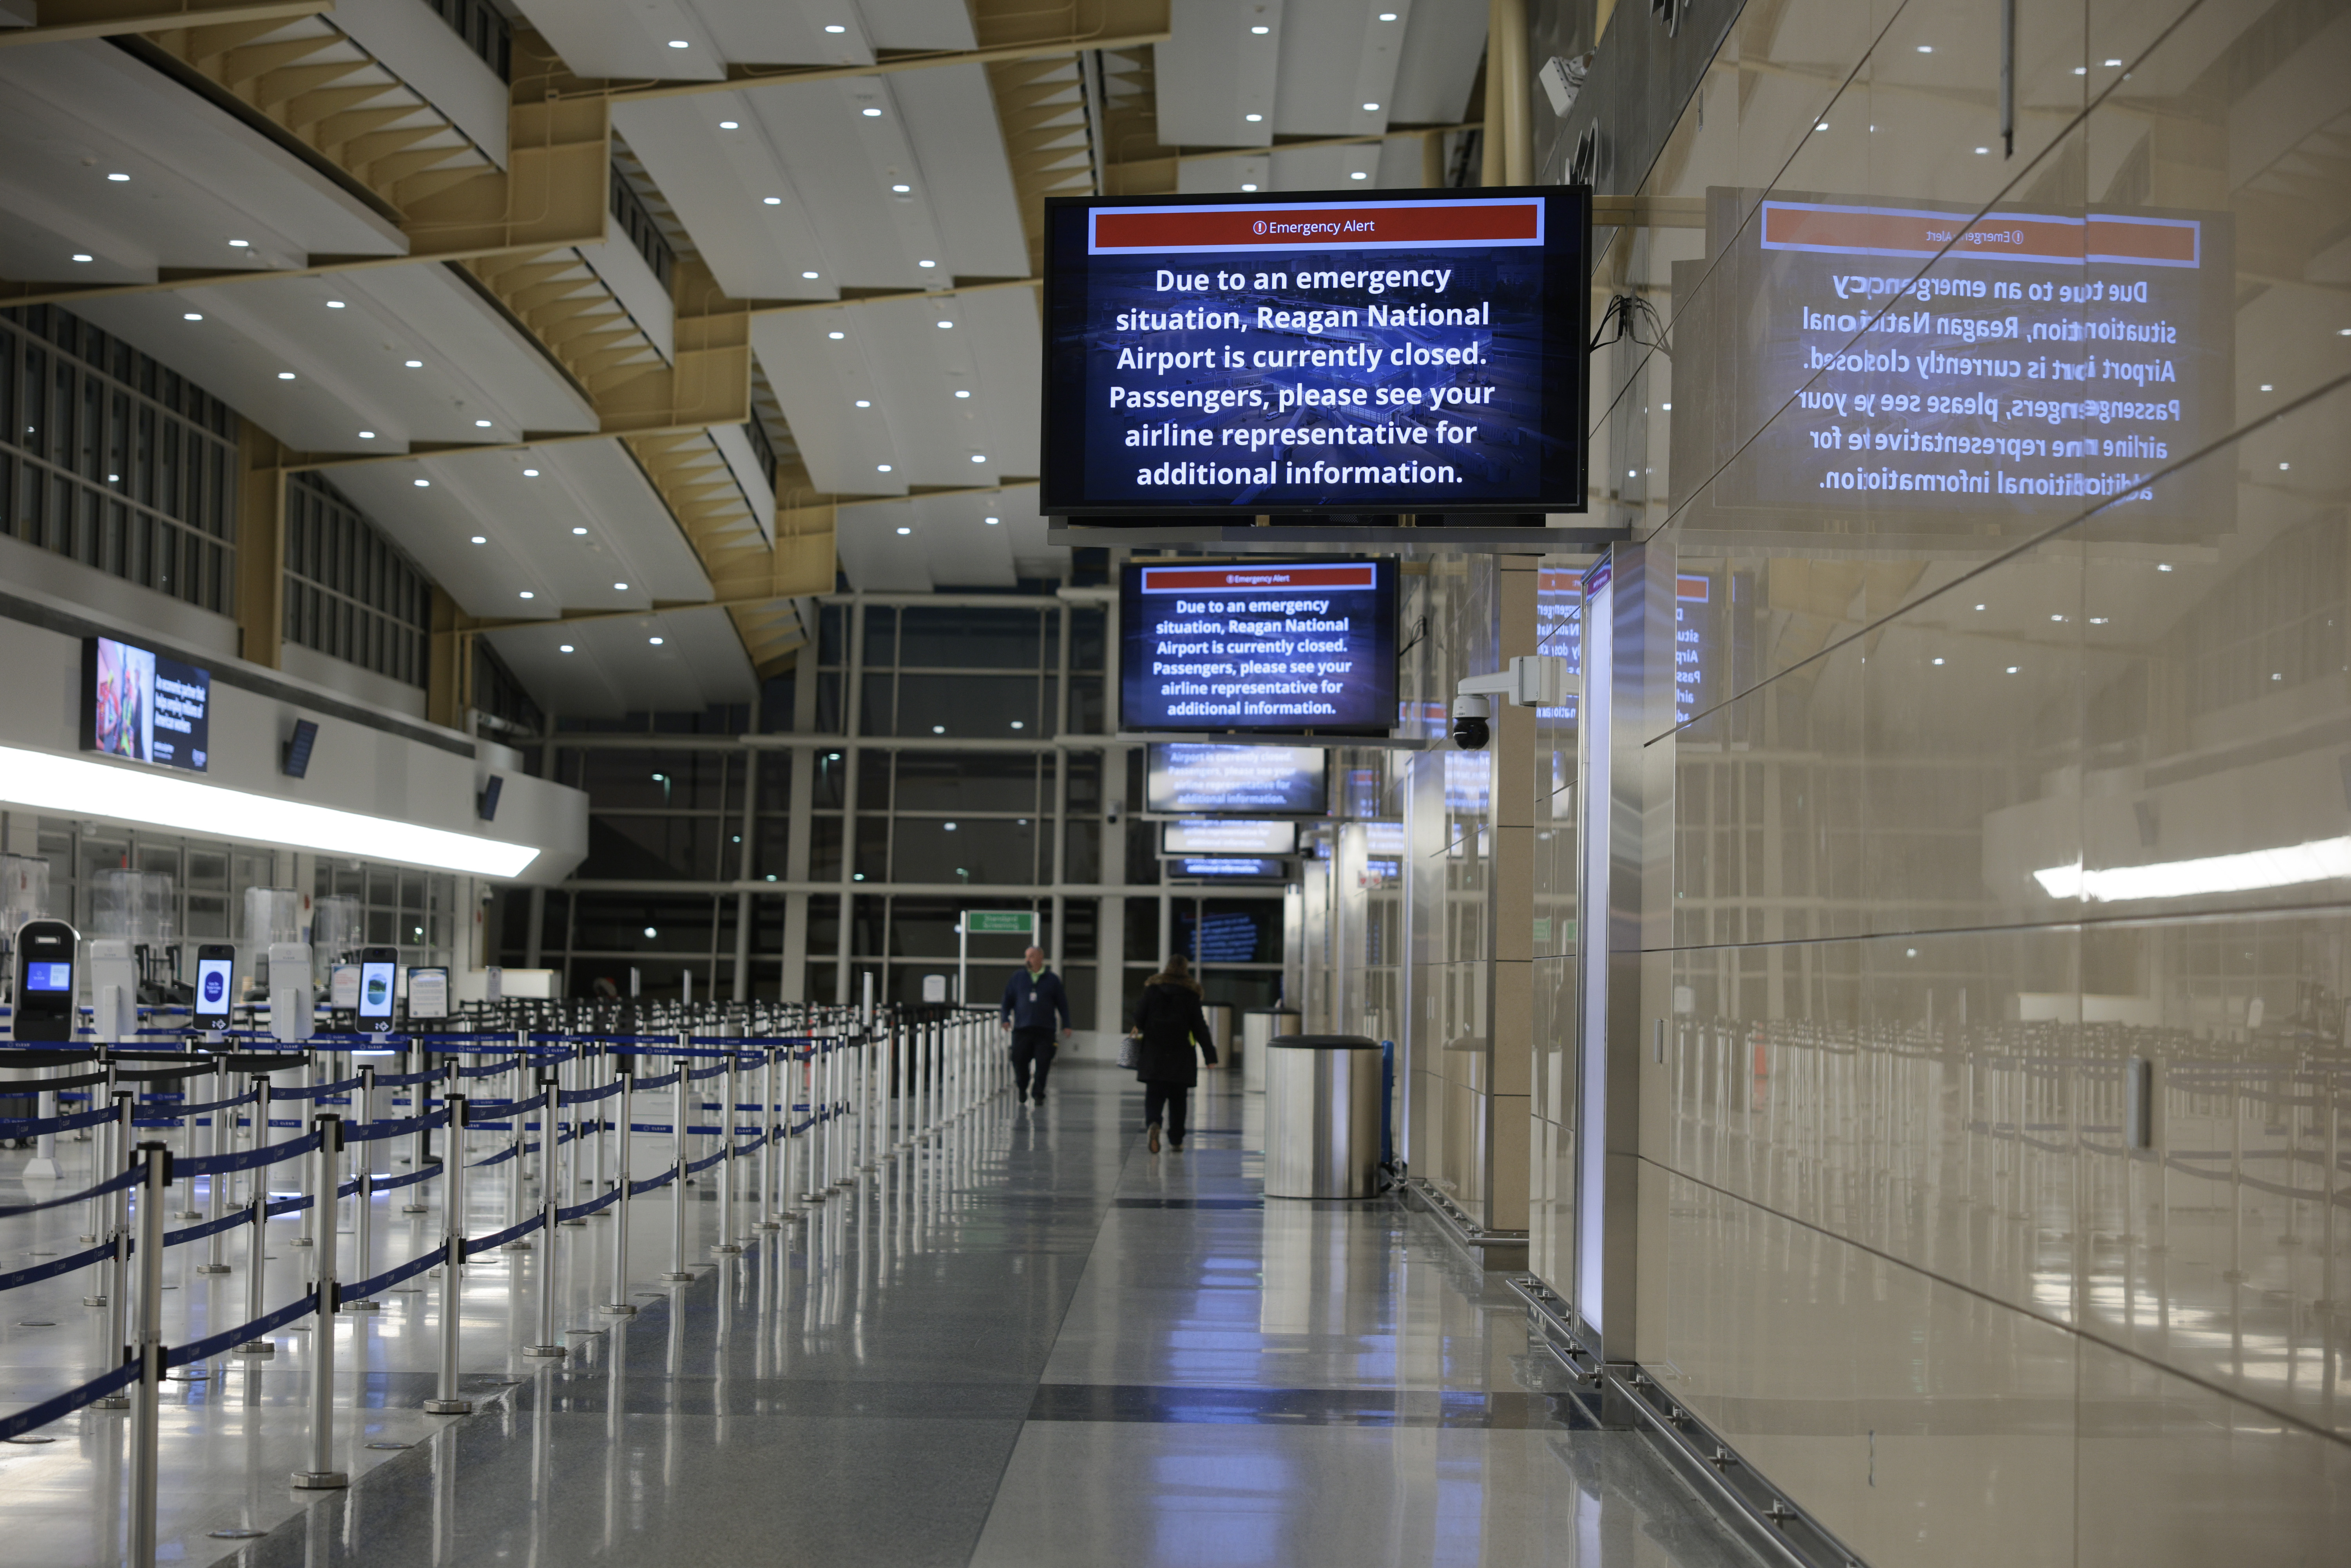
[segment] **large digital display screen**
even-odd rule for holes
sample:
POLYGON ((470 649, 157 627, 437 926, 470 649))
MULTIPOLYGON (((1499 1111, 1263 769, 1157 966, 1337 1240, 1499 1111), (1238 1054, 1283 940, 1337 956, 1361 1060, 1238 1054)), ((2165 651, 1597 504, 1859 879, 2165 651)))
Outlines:
POLYGON ((98 637, 86 644, 85 743, 90 749, 119 758, 195 772, 207 770, 210 675, 206 670, 110 638, 98 637))
POLYGON ((2234 511, 2235 480, 2227 465, 2203 464, 2157 483, 2155 476, 2234 426, 2232 228, 2227 214, 2015 207, 1980 213, 1925 203, 1843 200, 1829 194, 1775 196, 1750 212, 1738 193, 1709 192, 1709 232, 1737 236, 1708 246, 1708 262, 1676 263, 1675 376, 1672 472, 1716 473, 1692 520, 1708 526, 1771 526, 1763 512, 1817 527, 1865 509, 1915 533, 2043 528, 2105 503, 2100 528, 2109 537, 2161 537, 2189 525, 2206 532, 2234 511), (1713 446, 1732 430, 1761 432, 1738 455, 1713 446))
POLYGON ((1040 509, 1048 515, 1545 512, 1585 510, 1584 443, 1589 299, 1590 193, 1582 187, 1500 188, 1463 194, 1342 193, 1048 201, 1044 272, 1045 398, 1040 509))
POLYGON ((1126 563, 1122 575, 1121 727, 1127 731, 1234 731, 1387 734, 1396 716, 1396 569, 1395 559, 1279 561, 1241 565, 1126 563))
POLYGON ((1267 813, 1321 815, 1327 810, 1326 752, 1320 747, 1196 743, 1155 743, 1148 747, 1145 794, 1147 810, 1156 813, 1267 813))
POLYGON ((1297 852, 1297 824, 1287 821, 1247 821, 1226 819, 1196 819, 1162 822, 1160 854, 1167 857, 1209 855, 1288 856, 1297 852))

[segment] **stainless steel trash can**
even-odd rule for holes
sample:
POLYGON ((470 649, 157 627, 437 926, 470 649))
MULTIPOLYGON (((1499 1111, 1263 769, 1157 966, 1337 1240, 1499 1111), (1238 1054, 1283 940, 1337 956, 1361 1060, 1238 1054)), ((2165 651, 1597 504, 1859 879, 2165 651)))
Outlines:
POLYGON ((1230 1004, 1206 1004, 1203 1009, 1203 1014, 1210 1027, 1212 1038, 1218 1054, 1217 1067, 1207 1071, 1229 1070, 1234 1064, 1233 1050, 1238 1042, 1233 1039, 1235 1009, 1230 1004))
POLYGON ((1295 1009, 1271 1008, 1250 1009, 1243 1016, 1240 1057, 1243 1086, 1246 1091, 1261 1092, 1265 1089, 1265 1055, 1270 1041, 1277 1036, 1295 1032, 1302 1019, 1295 1009))
POLYGON ((1377 1188, 1383 1057, 1378 1042, 1364 1037, 1291 1034, 1271 1038, 1266 1050, 1265 1193, 1268 1197, 1349 1198, 1373 1196, 1377 1188))

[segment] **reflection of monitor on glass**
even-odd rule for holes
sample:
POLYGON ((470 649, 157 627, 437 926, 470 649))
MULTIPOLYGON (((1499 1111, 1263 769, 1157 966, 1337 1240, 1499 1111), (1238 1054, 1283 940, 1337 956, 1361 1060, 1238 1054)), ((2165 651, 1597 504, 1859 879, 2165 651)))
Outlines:
POLYGON ((1162 822, 1160 854, 1166 857, 1198 855, 1237 854, 1270 857, 1294 854, 1297 850, 1297 823, 1286 821, 1245 821, 1227 819, 1190 819, 1162 822))
POLYGON ((396 988, 397 949, 389 947, 371 947, 363 950, 361 956, 358 1016, 362 1020, 390 1019, 392 1016, 396 988))
POLYGON ((230 1014, 234 998, 234 946, 225 944, 204 944, 199 946, 193 1012, 197 1019, 210 1020, 225 1019, 230 1014))
POLYGON ((1229 813, 1322 815, 1327 808, 1326 751, 1321 747, 1198 743, 1155 743, 1148 747, 1145 809, 1156 814, 1229 813))

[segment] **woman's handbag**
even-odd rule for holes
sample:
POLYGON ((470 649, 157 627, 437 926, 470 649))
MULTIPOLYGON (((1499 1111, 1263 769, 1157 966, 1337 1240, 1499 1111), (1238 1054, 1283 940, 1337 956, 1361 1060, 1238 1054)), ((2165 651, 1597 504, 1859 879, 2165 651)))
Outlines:
POLYGON ((1122 1038, 1116 1063, 1121 1069, 1132 1071, 1139 1068, 1141 1041, 1140 1035, 1130 1033, 1122 1038))

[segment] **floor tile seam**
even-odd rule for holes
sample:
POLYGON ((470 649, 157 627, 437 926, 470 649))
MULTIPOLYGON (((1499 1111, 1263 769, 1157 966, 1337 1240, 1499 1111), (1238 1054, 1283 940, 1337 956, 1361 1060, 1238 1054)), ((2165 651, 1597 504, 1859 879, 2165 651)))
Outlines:
MULTIPOLYGON (((1646 1153, 1638 1157, 1643 1165, 1876 1259, 1993 1307, 2003 1309, 2201 1389, 2212 1396, 2261 1411, 2307 1434, 2351 1449, 2351 1434, 2336 1433, 2298 1415, 2222 1385, 2199 1374, 2167 1364, 2139 1351, 2108 1338, 1901 1257, 1877 1246, 1838 1234, 1825 1227, 1665 1165, 1646 1153)), ((2082 1357, 2074 1355, 2077 1378, 2082 1357)))

